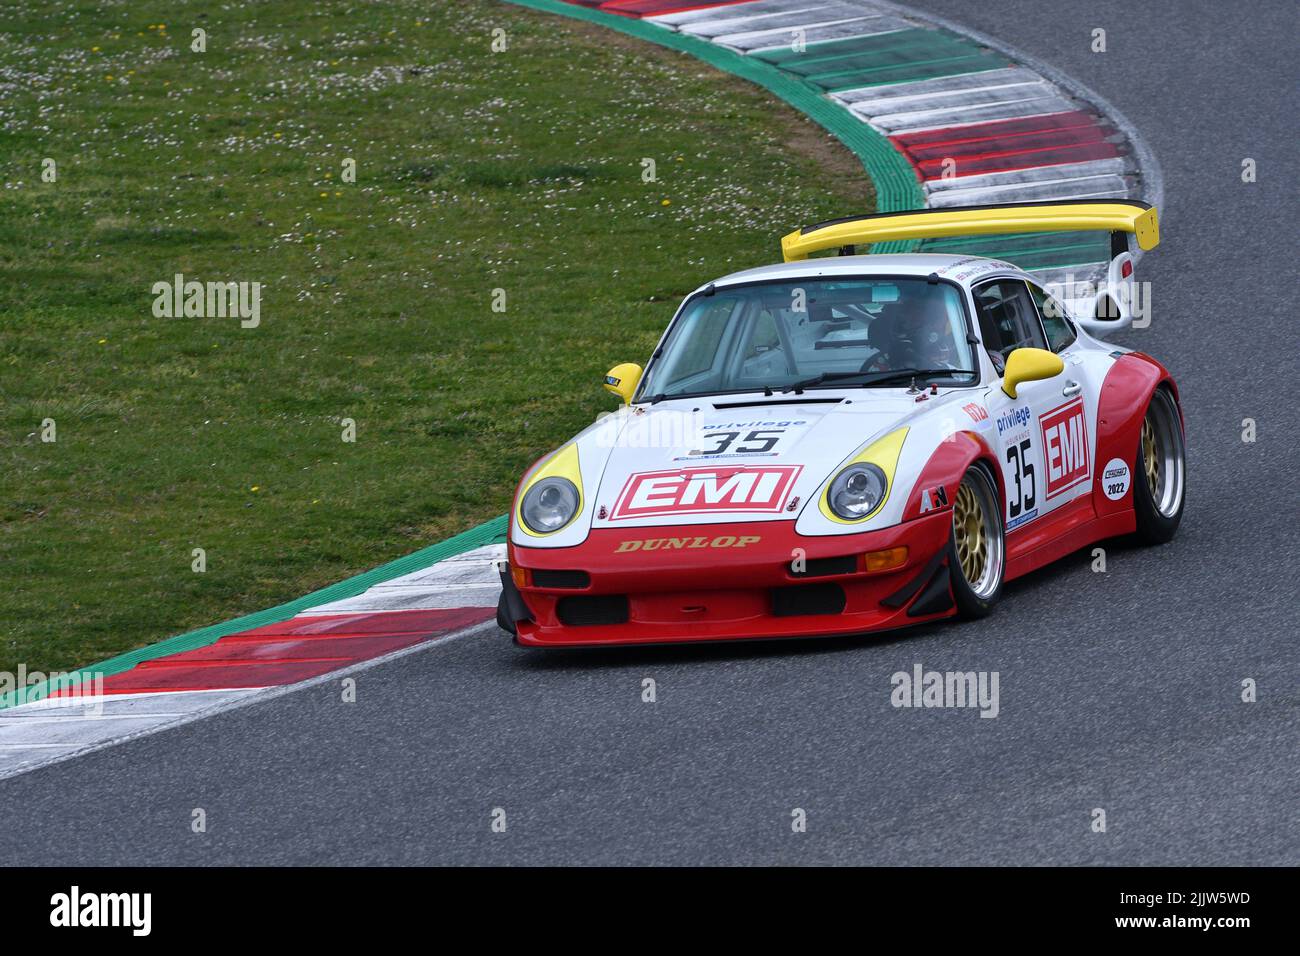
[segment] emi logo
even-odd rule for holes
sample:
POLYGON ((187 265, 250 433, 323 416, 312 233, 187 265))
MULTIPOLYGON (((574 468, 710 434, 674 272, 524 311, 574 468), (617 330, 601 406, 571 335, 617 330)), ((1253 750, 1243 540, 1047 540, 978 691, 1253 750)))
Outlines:
POLYGON ((610 520, 685 514, 711 514, 735 512, 781 512, 802 466, 775 465, 761 467, 701 468, 639 473, 631 475, 616 501, 610 520))
POLYGON ((1046 498, 1050 499, 1088 480, 1090 472, 1088 438, 1083 400, 1074 400, 1039 417, 1047 472, 1046 498))

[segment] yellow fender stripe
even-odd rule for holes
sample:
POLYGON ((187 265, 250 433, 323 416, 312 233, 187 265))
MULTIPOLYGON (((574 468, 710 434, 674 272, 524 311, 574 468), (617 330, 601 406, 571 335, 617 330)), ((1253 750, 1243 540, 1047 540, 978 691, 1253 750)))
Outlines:
POLYGON ((516 527, 530 537, 543 538, 568 528, 568 523, 555 531, 544 534, 538 534, 532 531, 522 519, 522 503, 527 492, 539 480, 549 477, 561 477, 570 480, 577 488, 579 499, 578 506, 574 514, 574 519, 583 512, 585 499, 580 469, 577 444, 572 442, 559 450, 548 460, 537 469, 519 493, 515 505, 514 515, 516 527))
POLYGON ((898 459, 909 428, 905 426, 886 435, 868 446, 852 460, 846 463, 834 473, 819 496, 819 504, 822 514, 831 521, 843 525, 856 525, 876 515, 888 501, 893 488, 898 459), (870 463, 880 468, 886 477, 885 494, 872 512, 858 519, 848 520, 841 518, 829 506, 829 493, 831 485, 841 472, 853 464, 870 463))

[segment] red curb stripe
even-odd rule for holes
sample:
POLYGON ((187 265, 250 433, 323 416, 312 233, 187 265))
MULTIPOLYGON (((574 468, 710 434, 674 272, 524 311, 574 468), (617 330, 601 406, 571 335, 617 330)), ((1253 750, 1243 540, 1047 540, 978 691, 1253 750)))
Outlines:
MULTIPOLYGON (((1113 144, 1104 142, 1065 148, 1045 148, 984 154, 978 157, 964 158, 956 163, 954 178, 997 172, 1010 171, 1078 163, 1121 156, 1121 151, 1113 144)), ((943 172, 943 160, 931 160, 916 165, 924 180, 940 179, 943 172)))
POLYGON ((1109 132, 1098 126, 1085 126, 1056 130, 1026 132, 1003 136, 908 147, 908 152, 922 161, 945 156, 980 156, 1031 148, 1074 146, 1106 141, 1109 132))
POLYGON ((692 2, 692 0, 563 0, 570 4, 635 18, 650 17, 713 7, 733 6, 742 3, 754 2, 751 0, 708 0, 708 2, 692 2))
POLYGON ((229 635, 210 645, 148 661, 104 680, 105 694, 190 691, 271 687, 296 683, 454 632, 492 618, 493 608, 477 607, 304 616, 229 635))
MULTIPOLYGON (((322 637, 305 641, 280 638, 242 638, 234 640, 227 639, 184 655, 184 662, 223 664, 256 662, 269 663, 334 660, 349 662, 364 659, 404 648, 427 639, 424 634, 402 634, 390 636, 350 637, 322 637)), ((164 663, 171 663, 171 659, 164 659, 164 663)))
POLYGON ((223 640, 237 637, 340 635, 423 633, 448 627, 467 626, 484 619, 485 608, 442 608, 370 612, 355 612, 327 615, 300 616, 229 635, 223 640))
POLYGON ((943 128, 893 136, 890 141, 907 158, 923 181, 942 178, 946 159, 956 163, 952 175, 960 177, 1069 164, 1118 157, 1124 154, 1119 146, 1109 140, 1113 132, 1102 124, 1099 117, 1085 111, 1072 111, 1037 116, 943 128))
POLYGON ((157 692, 175 692, 258 688, 287 685, 310 679, 340 668, 349 662, 335 661, 318 662, 293 662, 285 664, 270 664, 250 663, 228 667, 212 668, 194 664, 181 667, 139 667, 115 676, 106 681, 105 694, 127 694, 157 692))
POLYGON ((895 134, 891 139, 910 147, 947 143, 961 143, 976 140, 994 140, 1014 135, 1099 125, 1099 117, 1085 111, 1069 111, 1001 120, 996 120, 895 134))

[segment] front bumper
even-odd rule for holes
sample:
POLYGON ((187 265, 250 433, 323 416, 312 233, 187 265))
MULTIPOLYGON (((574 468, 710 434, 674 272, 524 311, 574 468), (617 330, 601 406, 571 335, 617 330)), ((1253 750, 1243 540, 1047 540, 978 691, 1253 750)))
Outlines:
POLYGON ((941 511, 890 528, 844 536, 806 537, 795 534, 793 521, 593 530, 583 544, 570 548, 547 549, 508 545, 512 585, 529 615, 514 621, 518 643, 529 646, 577 646, 706 641, 849 634, 885 630, 952 615, 954 610, 947 582, 946 551, 951 525, 951 512, 941 511), (905 563, 887 570, 865 571, 863 554, 907 547, 905 563), (790 564, 802 554, 807 572, 796 575, 790 564))

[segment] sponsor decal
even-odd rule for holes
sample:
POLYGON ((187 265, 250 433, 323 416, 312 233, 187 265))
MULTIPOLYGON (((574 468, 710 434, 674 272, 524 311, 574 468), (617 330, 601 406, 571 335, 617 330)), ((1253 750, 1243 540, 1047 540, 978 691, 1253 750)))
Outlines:
POLYGON ((637 551, 713 549, 744 548, 761 540, 761 536, 741 536, 723 535, 711 538, 707 536, 663 538, 633 539, 620 541, 614 553, 621 553, 637 551))
POLYGON ((704 429, 708 431, 714 431, 737 430, 759 428, 763 429, 772 428, 788 428, 798 426, 803 426, 808 424, 806 420, 755 420, 740 422, 728 422, 717 424, 705 424, 704 429))
POLYGON ((974 403, 970 403, 963 406, 963 409, 974 422, 979 423, 987 420, 989 416, 987 411, 984 407, 974 403))
POLYGON ((1090 474, 1088 440, 1083 400, 1076 400, 1040 416, 1040 423, 1047 473, 1046 496, 1049 499, 1087 480, 1090 474))
POLYGON ((750 467, 724 466, 636 473, 631 475, 621 491, 610 516, 610 521, 653 516, 739 512, 780 512, 801 470, 802 465, 767 465, 750 467))
POLYGON ((1131 484, 1131 471, 1129 465, 1121 459, 1113 458, 1106 465, 1099 478, 1103 492, 1109 500, 1120 500, 1127 494, 1131 484))
POLYGON ((1035 518, 1037 514, 1037 508, 1021 513, 1018 517, 1008 520, 1005 525, 1006 530, 1009 531, 1035 518))
POLYGON ((941 485, 933 489, 926 489, 922 492, 919 511, 923 514, 927 512, 948 506, 948 499, 945 487, 941 485))
POLYGON ((1028 405, 1010 409, 999 416, 997 420, 997 427, 999 436, 1010 430, 1026 426, 1031 419, 1032 415, 1028 405))

